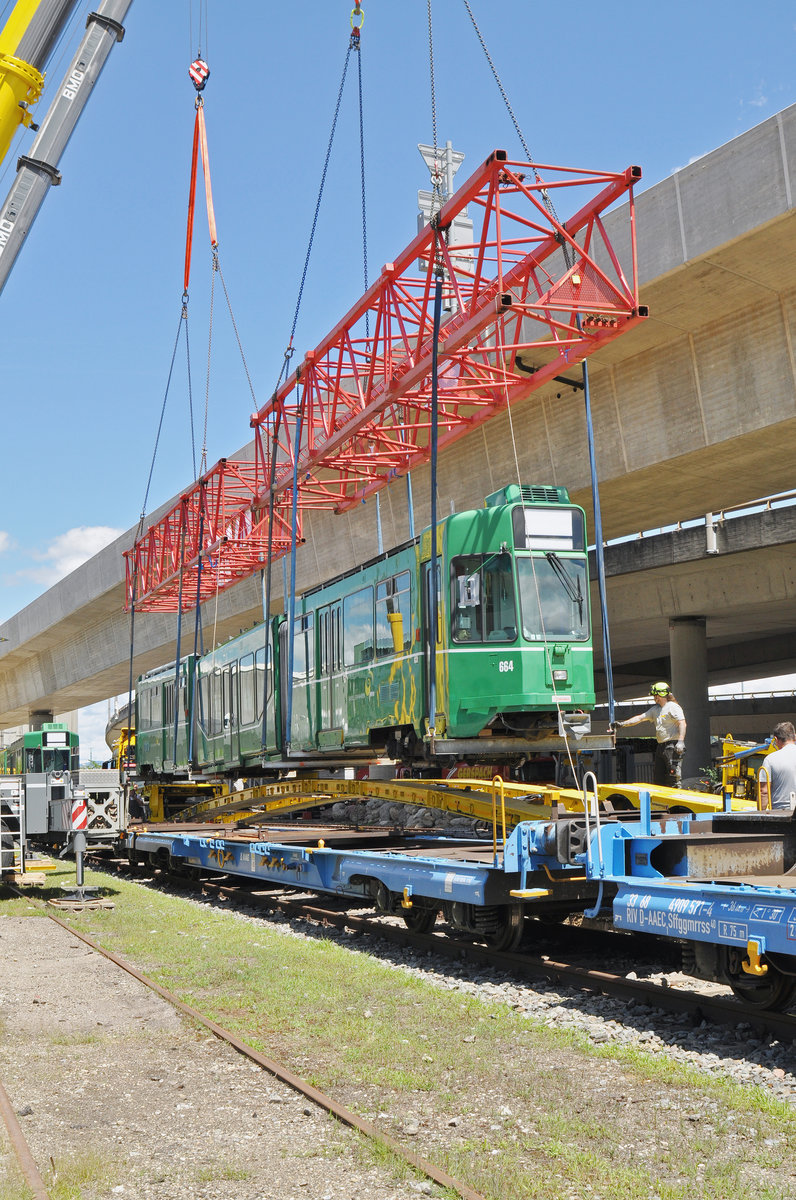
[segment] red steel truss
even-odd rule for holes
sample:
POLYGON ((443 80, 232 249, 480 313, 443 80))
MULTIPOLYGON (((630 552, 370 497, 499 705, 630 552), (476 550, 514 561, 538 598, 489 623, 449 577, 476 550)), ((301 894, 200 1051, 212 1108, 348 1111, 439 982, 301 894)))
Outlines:
POLYGON ((636 166, 617 174, 510 161, 500 150, 494 152, 392 264, 251 420, 255 433, 254 462, 222 460, 182 495, 178 503, 127 550, 127 603, 140 611, 188 609, 266 565, 269 549, 274 560, 290 550, 294 477, 297 496, 296 537, 301 541, 301 512, 309 508, 345 511, 430 457, 434 281, 443 274, 443 311, 437 351, 438 443, 440 450, 596 352, 647 316, 638 299, 633 187, 642 175, 636 166), (607 236, 601 214, 627 196, 621 233, 625 270, 607 236), (452 221, 466 209, 474 222, 472 242, 447 245, 452 221), (555 211, 566 204, 572 215, 561 220, 555 211))

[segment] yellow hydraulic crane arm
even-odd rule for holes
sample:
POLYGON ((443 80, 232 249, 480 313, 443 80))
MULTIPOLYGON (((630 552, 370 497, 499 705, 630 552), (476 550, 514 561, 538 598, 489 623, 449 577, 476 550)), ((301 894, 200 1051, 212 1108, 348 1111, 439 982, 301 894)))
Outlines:
POLYGON ((31 125, 31 117, 27 107, 36 102, 42 94, 44 75, 30 63, 17 56, 17 52, 42 0, 18 0, 5 26, 0 34, 0 162, 4 158, 20 124, 31 125))
POLYGON ((80 0, 17 0, 5 25, 0 34, 0 162, 4 158, 20 124, 37 129, 31 118, 29 108, 39 100, 43 89, 45 68, 80 0))

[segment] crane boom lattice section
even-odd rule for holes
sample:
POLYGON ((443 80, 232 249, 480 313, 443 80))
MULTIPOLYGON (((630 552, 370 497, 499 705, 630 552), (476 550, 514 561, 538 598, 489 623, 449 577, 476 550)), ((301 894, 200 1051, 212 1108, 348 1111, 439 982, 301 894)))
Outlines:
POLYGON ((495 151, 398 257, 251 420, 255 433, 254 462, 220 461, 127 551, 127 602, 140 611, 189 608, 264 566, 269 548, 274 559, 290 550, 294 480, 298 498, 296 537, 301 540, 301 512, 308 509, 347 510, 430 457, 434 283, 439 272, 443 279, 443 316, 438 347, 438 444, 441 449, 573 367, 640 321, 647 312, 638 302, 633 187, 642 174, 636 166, 615 174, 510 161, 501 150, 495 151), (609 240, 601 214, 626 196, 625 268, 609 240), (454 218, 467 211, 474 217, 472 242, 447 244, 454 218), (554 210, 566 206, 571 215, 560 220, 554 210))

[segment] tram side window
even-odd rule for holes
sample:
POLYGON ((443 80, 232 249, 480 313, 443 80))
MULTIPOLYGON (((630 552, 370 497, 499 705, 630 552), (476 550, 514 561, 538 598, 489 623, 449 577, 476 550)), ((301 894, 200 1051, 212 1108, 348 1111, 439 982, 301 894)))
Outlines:
POLYGON ((237 698, 235 694, 236 674, 234 666, 227 665, 222 672, 222 697, 223 727, 225 731, 235 727, 236 717, 237 698))
POLYGON ((213 672, 211 678, 211 713, 212 721, 210 727, 211 736, 217 736, 221 734, 223 727, 223 721, 224 707, 222 683, 222 672, 220 668, 216 668, 213 672))
POLYGON ((199 684, 199 716, 200 724, 206 736, 212 736, 211 711, 211 676, 205 674, 201 674, 199 684))
POLYGON ((272 670, 270 658, 268 665, 267 682, 265 678, 266 662, 266 648, 262 647, 256 651, 255 658, 254 685, 255 693, 255 709, 258 721, 262 720, 263 710, 263 697, 265 692, 266 700, 270 698, 272 690, 272 670))
POLYGON ((383 658, 406 652, 412 647, 412 627, 410 577, 409 571, 377 584, 376 599, 376 623, 375 627, 376 657, 383 658))
POLYGON ((318 672, 321 677, 328 677, 341 670, 343 664, 341 623, 343 611, 341 601, 317 611, 318 647, 318 672))
POLYGON ((451 590, 452 636, 455 642, 514 642, 517 636, 516 604, 511 555, 507 553, 499 553, 486 556, 477 555, 455 557, 451 564, 451 590))
POLYGON ((370 663, 373 659, 374 626, 373 613, 373 588, 369 586, 346 597, 343 603, 344 666, 357 666, 370 663))
POLYGON ((296 618, 294 632, 293 669, 293 676, 294 682, 303 682, 314 677, 314 614, 310 613, 296 618))
POLYGON ((254 668, 254 654, 247 654, 240 659, 238 671, 239 675, 240 709, 239 715, 240 725, 245 727, 255 722, 256 704, 255 688, 256 674, 254 668))
POLYGON ((174 722, 174 682, 167 684, 164 688, 164 723, 167 728, 172 729, 174 722))
POLYGON ((137 697, 137 720, 140 731, 143 733, 151 728, 151 689, 147 688, 139 690, 137 697))

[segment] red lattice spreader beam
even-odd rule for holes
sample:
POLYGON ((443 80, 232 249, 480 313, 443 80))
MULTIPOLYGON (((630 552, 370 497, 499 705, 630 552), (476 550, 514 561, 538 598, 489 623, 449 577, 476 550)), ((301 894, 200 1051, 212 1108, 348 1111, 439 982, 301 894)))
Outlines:
POLYGON ((272 558, 289 552, 294 474, 298 493, 297 539, 301 540, 301 512, 309 508, 345 511, 430 457, 435 271, 443 270, 443 311, 438 350, 438 442, 440 450, 590 356, 647 316, 638 302, 634 186, 642 176, 638 166, 617 174, 508 161, 504 151, 495 151, 381 276, 250 422, 255 432, 255 462, 221 461, 127 552, 127 601, 141 611, 187 609, 264 566, 268 553, 268 516, 273 499, 272 558), (609 240, 601 217, 608 207, 627 197, 621 236, 627 248, 624 269, 609 240), (454 218, 468 208, 475 230, 472 242, 448 247, 446 237, 454 218), (565 220, 556 213, 566 205, 570 214, 565 220))

